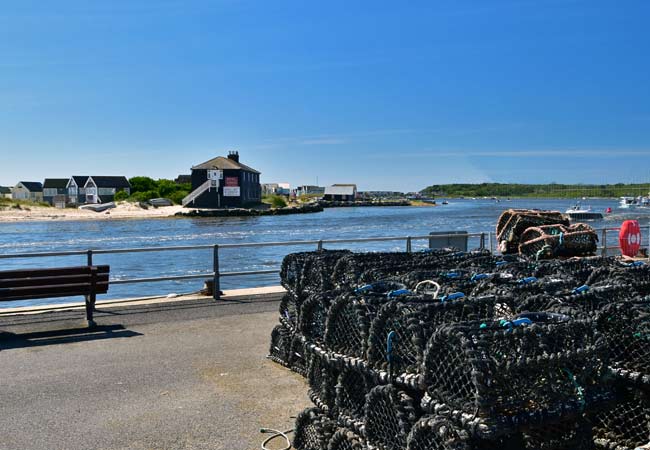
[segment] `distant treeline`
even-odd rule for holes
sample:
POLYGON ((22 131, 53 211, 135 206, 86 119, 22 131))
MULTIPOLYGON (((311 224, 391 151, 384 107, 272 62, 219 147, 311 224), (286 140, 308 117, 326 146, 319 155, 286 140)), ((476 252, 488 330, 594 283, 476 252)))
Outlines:
POLYGON ((441 197, 533 197, 556 198, 593 197, 612 197, 648 195, 650 188, 650 184, 622 184, 593 185, 579 184, 575 185, 567 184, 513 184, 491 183, 482 183, 480 184, 458 184, 432 185, 422 190, 421 194, 426 196, 441 197))

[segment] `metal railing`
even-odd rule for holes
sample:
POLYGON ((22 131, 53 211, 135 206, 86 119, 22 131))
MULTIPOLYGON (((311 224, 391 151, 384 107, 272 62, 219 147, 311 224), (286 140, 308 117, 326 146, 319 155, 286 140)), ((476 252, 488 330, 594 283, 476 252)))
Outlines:
MULTIPOLYGON (((458 238, 458 234, 436 234, 435 236, 427 235, 332 239, 307 240, 297 241, 194 245, 157 247, 145 247, 110 249, 94 249, 53 252, 37 252, 6 254, 0 254, 0 259, 38 258, 49 257, 86 256, 88 265, 93 265, 93 255, 180 251, 197 250, 212 250, 212 271, 195 274, 122 279, 113 279, 108 282, 116 285, 123 284, 148 283, 211 278, 213 282, 213 296, 216 301, 220 298, 220 278, 228 277, 279 274, 279 268, 264 270, 220 272, 220 254, 221 250, 248 248, 305 246, 314 245, 317 250, 322 250, 326 244, 340 244, 382 242, 404 242, 406 252, 411 252, 413 247, 413 241, 428 240, 432 238, 458 238)), ((496 244, 493 232, 482 232, 480 233, 468 233, 463 237, 479 239, 478 248, 486 248, 493 252, 496 244)), ((604 228, 595 230, 600 233, 601 245, 597 248, 603 257, 610 250, 619 249, 619 246, 607 246, 608 234, 614 231, 618 232, 620 228, 604 228)), ((645 246, 650 254, 650 238, 645 246)), ((646 236, 650 237, 650 226, 642 227, 648 230, 646 236)))

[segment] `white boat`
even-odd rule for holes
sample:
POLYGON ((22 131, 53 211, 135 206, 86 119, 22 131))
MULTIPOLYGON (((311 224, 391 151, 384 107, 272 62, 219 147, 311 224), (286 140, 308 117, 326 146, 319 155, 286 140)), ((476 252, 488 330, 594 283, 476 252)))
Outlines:
POLYGON ((110 203, 98 204, 90 204, 79 206, 79 209, 84 210, 90 210, 96 212, 102 212, 116 207, 116 206, 114 202, 108 202, 110 203))
POLYGON ((603 213, 593 211, 590 206, 584 208, 578 203, 564 212, 572 220, 588 220, 603 219, 603 213))
POLYGON ((619 204, 619 208, 624 209, 634 209, 641 204, 639 202, 636 197, 621 197, 620 200, 619 204))

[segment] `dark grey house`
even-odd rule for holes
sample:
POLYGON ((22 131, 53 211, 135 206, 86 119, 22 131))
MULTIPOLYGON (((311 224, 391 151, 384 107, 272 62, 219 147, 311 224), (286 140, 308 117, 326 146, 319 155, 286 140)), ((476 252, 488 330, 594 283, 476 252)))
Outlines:
POLYGON ((72 204, 83 204, 86 200, 85 185, 89 177, 87 176, 73 176, 68 180, 67 187, 67 203, 72 204))
POLYGON ((124 191, 128 194, 130 194, 131 185, 126 177, 122 176, 89 176, 84 186, 85 190, 85 203, 105 203, 114 201, 115 194, 120 191, 124 191))
POLYGON ((67 186, 69 179, 45 178, 43 185, 43 201, 53 205, 51 206, 65 207, 66 202, 67 186))
POLYGON ((218 208, 252 206, 261 203, 261 186, 259 180, 260 172, 240 162, 238 152, 234 151, 229 153, 228 157, 217 157, 193 167, 191 175, 192 191, 183 201, 183 206, 201 208, 218 208))

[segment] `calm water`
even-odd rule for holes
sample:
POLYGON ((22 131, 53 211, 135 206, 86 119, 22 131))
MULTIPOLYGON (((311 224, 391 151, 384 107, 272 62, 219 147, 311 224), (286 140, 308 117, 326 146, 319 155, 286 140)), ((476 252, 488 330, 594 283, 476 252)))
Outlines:
MULTIPOLYGON (((323 213, 276 217, 105 221, 95 222, 40 222, 0 224, 0 254, 31 252, 234 243, 388 236, 425 235, 432 231, 466 230, 470 232, 494 231, 496 220, 503 210, 509 208, 532 208, 565 210, 572 205, 569 200, 518 200, 497 202, 486 200, 451 200, 449 205, 434 207, 341 208, 327 209, 323 213)), ((211 270, 212 256, 209 250, 106 255, 94 256, 95 264, 110 264, 112 277, 118 279, 199 273, 211 270)), ((221 254, 221 272, 277 269, 283 256, 294 251, 312 250, 315 246, 239 249, 222 249, 221 254)), ((113 285, 104 299, 192 292, 202 288, 202 280, 122 285, 113 285)), ((1 259, 2 270, 30 267, 54 267, 85 264, 85 256, 34 259, 1 259)), ((589 222, 594 227, 616 227, 626 218, 640 218, 646 226, 650 217, 637 213, 623 213, 615 208, 616 200, 590 200, 593 210, 602 211, 610 205, 615 212, 604 220, 589 222)), ((223 278, 221 286, 226 289, 278 284, 277 275, 260 276, 223 278)), ((402 241, 331 246, 325 248, 349 248, 355 250, 404 250, 402 241)), ((68 302, 69 298, 23 302, 0 303, 0 307, 68 302)), ((414 249, 426 247, 426 241, 413 241, 414 249)), ((476 246, 476 241, 470 242, 470 247, 476 246)))

